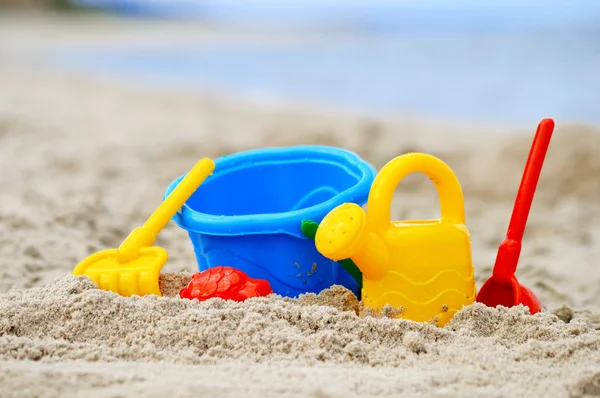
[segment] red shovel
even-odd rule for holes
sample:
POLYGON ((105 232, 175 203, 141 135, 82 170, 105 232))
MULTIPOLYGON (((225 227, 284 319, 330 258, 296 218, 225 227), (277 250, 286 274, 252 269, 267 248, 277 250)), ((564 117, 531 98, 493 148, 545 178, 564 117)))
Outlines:
POLYGON ((550 119, 543 119, 539 124, 532 145, 516 199, 506 237, 499 247, 492 276, 482 286, 477 296, 477 301, 494 308, 499 305, 510 307, 521 304, 528 307, 532 315, 542 310, 542 303, 529 288, 519 284, 515 274, 521 250, 523 237, 527 220, 542 167, 554 128, 554 121, 550 119))

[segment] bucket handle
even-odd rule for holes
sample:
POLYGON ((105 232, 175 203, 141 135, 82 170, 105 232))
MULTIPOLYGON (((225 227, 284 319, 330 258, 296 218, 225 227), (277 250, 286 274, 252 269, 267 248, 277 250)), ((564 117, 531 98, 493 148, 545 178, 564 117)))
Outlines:
POLYGON ((464 201, 460 184, 457 177, 446 163, 431 155, 419 153, 411 153, 399 156, 387 163, 380 171, 376 177, 371 188, 367 205, 367 216, 374 231, 381 231, 389 227, 391 222, 391 205, 396 187, 406 176, 414 172, 421 172, 428 176, 434 183, 440 199, 441 215, 441 222, 452 224, 465 224, 464 201))

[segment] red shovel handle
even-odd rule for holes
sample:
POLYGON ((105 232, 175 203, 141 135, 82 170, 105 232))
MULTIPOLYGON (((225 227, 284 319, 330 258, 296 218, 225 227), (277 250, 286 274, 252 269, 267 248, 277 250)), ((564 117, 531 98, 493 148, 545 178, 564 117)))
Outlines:
POLYGON ((497 277, 507 280, 513 277, 516 270, 521 250, 521 243, 535 192, 543 164, 554 128, 554 121, 551 119, 544 119, 539 123, 526 164, 524 172, 515 202, 506 237, 500 246, 493 273, 497 277))

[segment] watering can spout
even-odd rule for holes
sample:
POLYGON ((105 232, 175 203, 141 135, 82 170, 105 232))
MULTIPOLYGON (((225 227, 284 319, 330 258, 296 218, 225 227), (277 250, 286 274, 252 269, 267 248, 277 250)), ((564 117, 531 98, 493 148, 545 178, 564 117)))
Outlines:
POLYGON ((317 231, 315 238, 317 250, 326 257, 336 261, 351 258, 367 279, 379 279, 385 274, 386 270, 380 268, 383 264, 387 264, 388 254, 388 249, 379 236, 369 230, 366 214, 361 207, 353 203, 345 203, 332 210, 321 222, 317 231))
POLYGON ((351 257, 354 262, 366 277, 371 280, 378 280, 382 278, 388 270, 382 267, 389 262, 389 250, 381 238, 377 235, 371 232, 369 232, 364 246, 355 255, 351 257))

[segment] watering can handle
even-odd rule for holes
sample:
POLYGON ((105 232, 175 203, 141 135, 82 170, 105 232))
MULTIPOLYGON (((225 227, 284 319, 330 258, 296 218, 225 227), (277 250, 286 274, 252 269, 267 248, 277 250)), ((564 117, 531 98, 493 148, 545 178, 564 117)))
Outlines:
POLYGON ((459 181, 449 166, 439 159, 430 155, 419 153, 410 153, 398 157, 392 160, 383 167, 376 177, 370 191, 367 207, 367 213, 371 227, 375 230, 380 231, 389 227, 391 222, 391 205, 395 189, 402 179, 414 172, 421 172, 428 176, 434 183, 440 199, 441 213, 441 221, 445 223, 458 224, 464 224, 465 220, 463 196, 459 181))

